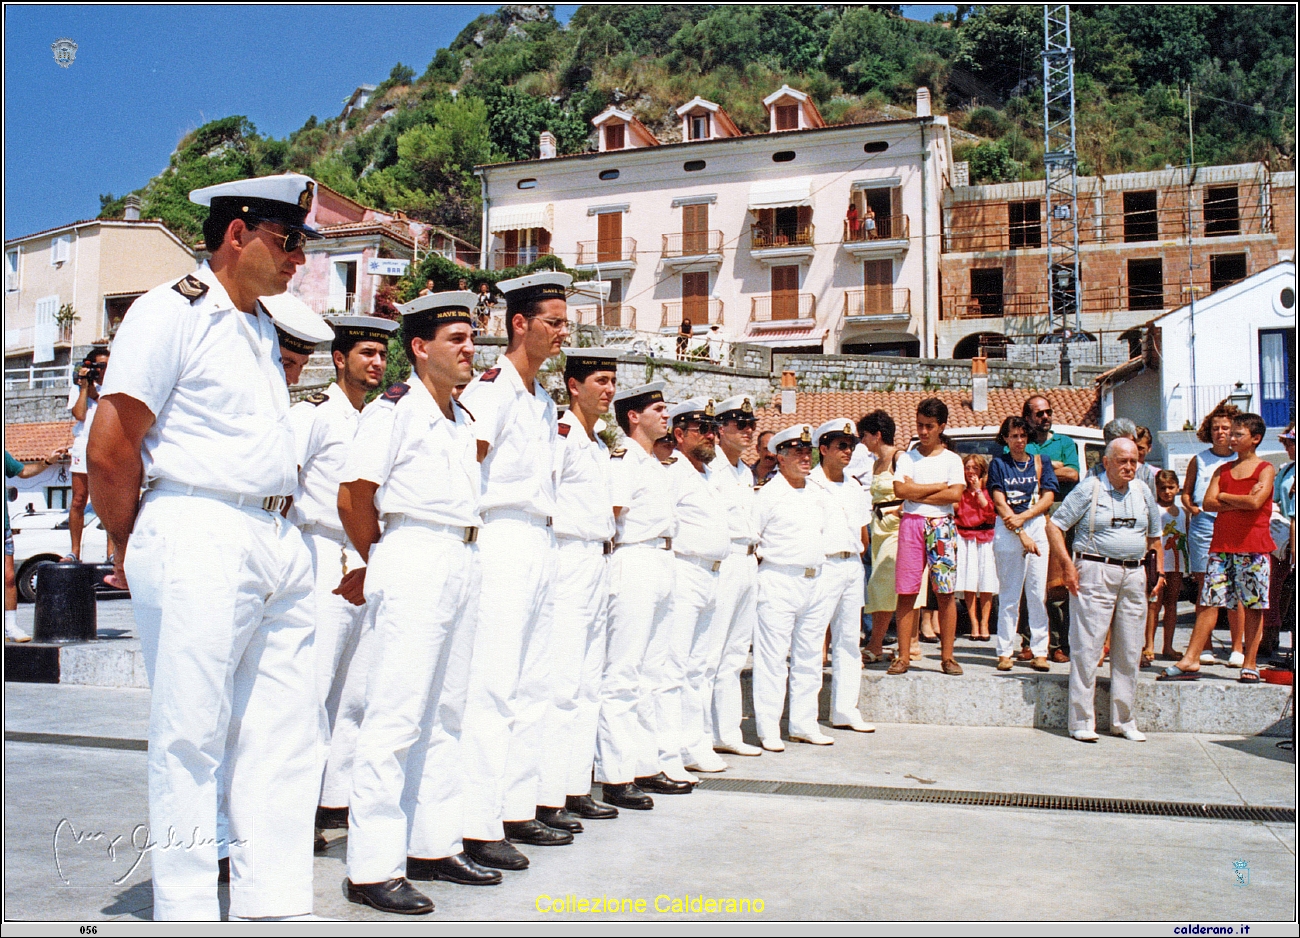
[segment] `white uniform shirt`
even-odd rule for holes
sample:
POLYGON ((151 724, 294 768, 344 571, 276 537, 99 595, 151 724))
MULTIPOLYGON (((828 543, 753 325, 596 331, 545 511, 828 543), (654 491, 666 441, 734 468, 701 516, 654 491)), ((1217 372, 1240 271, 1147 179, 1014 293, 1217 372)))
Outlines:
POLYGON ((848 551, 859 556, 862 552, 862 530, 869 522, 871 513, 869 496, 857 480, 845 474, 844 480, 838 483, 831 481, 825 473, 823 465, 813 468, 806 482, 825 493, 827 505, 826 524, 823 534, 824 552, 829 555, 848 551))
POLYGON ((164 480, 230 493, 261 497, 292 494, 297 484, 297 464, 288 416, 289 402, 276 333, 270 317, 261 310, 255 315, 239 311, 206 263, 193 274, 153 289, 132 304, 118 331, 100 395, 124 394, 142 402, 157 418, 143 439, 143 483, 164 480), (208 288, 192 300, 174 287, 193 283, 195 278, 208 288))
POLYGON ((610 461, 608 447, 599 437, 591 439, 571 410, 559 420, 559 433, 555 450, 556 508, 553 525, 556 536, 592 541, 606 541, 614 539, 615 530, 610 484, 610 461))
POLYGON ((484 513, 495 508, 513 509, 541 516, 554 516, 556 508, 553 470, 558 408, 545 389, 536 380, 531 394, 525 387, 516 367, 503 355, 498 360, 497 366, 477 376, 462 393, 460 400, 471 414, 476 439, 489 443, 489 450, 481 465, 482 483, 481 509, 484 513))
POLYGON ((796 489, 779 473, 758 491, 756 502, 756 516, 759 534, 758 553, 763 562, 812 568, 820 567, 825 559, 823 532, 825 528, 826 504, 823 492, 808 482, 803 489, 796 489))
POLYGON ((758 538, 755 517, 755 495, 752 470, 742 461, 733 467, 725 455, 720 453, 709 466, 709 480, 718 496, 720 505, 726 516, 729 540, 747 546, 756 543, 758 538))
POLYGON ((629 440, 625 455, 612 457, 610 463, 611 496, 613 505, 621 509, 616 524, 617 530, 616 539, 619 544, 629 544, 645 541, 658 537, 674 537, 676 525, 673 498, 673 484, 666 467, 634 441, 629 440))
POLYGON ((866 495, 869 511, 872 504, 871 489, 875 458, 864 444, 858 443, 855 447, 850 462, 845 471, 845 475, 853 478, 859 483, 866 495))
MULTIPOLYGON (((965 485, 965 475, 961 457, 950 449, 946 448, 940 452, 924 458, 918 449, 899 453, 894 478, 899 481, 909 480, 919 484, 965 485)), ((906 500, 902 508, 903 513, 932 517, 953 516, 955 505, 932 505, 906 500)))
POLYGON ((366 406, 361 415, 342 481, 366 480, 380 485, 374 500, 381 516, 400 513, 421 521, 468 527, 479 525, 480 474, 477 459, 477 442, 467 410, 453 403, 454 421, 446 417, 426 387, 414 375, 409 384, 394 385, 389 391, 366 406))
POLYGON ((295 437, 295 451, 299 469, 299 481, 289 516, 290 521, 297 525, 320 524, 337 531, 343 531, 337 508, 338 492, 361 413, 357 410, 337 383, 331 383, 325 392, 326 400, 318 404, 303 400, 290 409, 290 421, 295 437))
POLYGON ((699 472, 684 455, 677 453, 675 461, 667 469, 673 482, 675 513, 677 520, 677 532, 674 536, 673 550, 678 555, 698 557, 708 560, 723 560, 730 554, 730 541, 725 508, 717 496, 717 491, 711 479, 711 467, 706 465, 703 473, 699 472))

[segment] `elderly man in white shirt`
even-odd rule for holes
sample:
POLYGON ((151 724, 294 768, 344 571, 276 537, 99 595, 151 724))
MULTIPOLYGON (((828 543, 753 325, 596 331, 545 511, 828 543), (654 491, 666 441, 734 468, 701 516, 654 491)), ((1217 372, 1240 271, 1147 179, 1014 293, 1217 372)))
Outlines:
POLYGON ((759 491, 757 499, 758 549, 758 622, 754 642, 753 694, 756 725, 763 749, 778 752, 785 750, 780 734, 780 720, 789 682, 789 733, 791 740, 830 746, 834 739, 820 731, 818 723, 818 699, 822 682, 821 654, 826 625, 816 585, 825 561, 824 537, 827 509, 824 493, 806 482, 811 469, 812 427, 799 423, 772 436, 768 448, 778 459, 778 474, 759 491))

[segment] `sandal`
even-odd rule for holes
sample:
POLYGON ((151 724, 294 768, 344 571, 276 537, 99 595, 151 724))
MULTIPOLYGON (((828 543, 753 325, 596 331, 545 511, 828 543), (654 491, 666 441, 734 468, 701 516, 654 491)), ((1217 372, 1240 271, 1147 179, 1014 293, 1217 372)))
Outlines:
POLYGON ((874 665, 891 659, 883 653, 878 655, 868 649, 864 649, 862 653, 863 665, 874 665))
POLYGON ((1261 680, 1257 669, 1248 669, 1243 667, 1240 675, 1238 679, 1238 683, 1247 684, 1258 684, 1261 680))
POLYGON ((889 675, 900 675, 908 672, 910 664, 901 658, 896 658, 890 665, 886 673, 889 675))
POLYGON ((1140 665, 1143 669, 1154 664, 1155 658, 1154 652, 1143 651, 1141 654, 1141 660, 1140 665))
POLYGON ((1185 671, 1181 669, 1176 665, 1171 665, 1156 677, 1156 681, 1194 681, 1199 679, 1199 670, 1193 671, 1185 671))

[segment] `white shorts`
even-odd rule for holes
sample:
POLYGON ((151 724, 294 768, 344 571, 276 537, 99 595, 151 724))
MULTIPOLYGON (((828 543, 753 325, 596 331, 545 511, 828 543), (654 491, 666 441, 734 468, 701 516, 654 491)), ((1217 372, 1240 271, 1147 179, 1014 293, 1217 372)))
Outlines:
POLYGON ((972 539, 959 537, 957 553, 957 577, 956 592, 996 593, 1000 590, 994 558, 992 541, 982 543, 972 539))

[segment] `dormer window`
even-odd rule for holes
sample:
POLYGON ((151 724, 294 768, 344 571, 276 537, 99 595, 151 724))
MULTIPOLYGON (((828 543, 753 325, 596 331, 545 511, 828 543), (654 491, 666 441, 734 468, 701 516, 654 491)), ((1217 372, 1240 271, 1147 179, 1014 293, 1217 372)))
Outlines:
POLYGON ((623 149, 625 145, 625 127, 622 123, 616 124, 611 123, 604 126, 605 148, 606 151, 623 149))
POLYGON ((810 96, 787 85, 783 86, 765 98, 762 102, 769 112, 771 133, 824 127, 825 123, 810 96))
POLYGON ((682 121, 681 130, 683 141, 689 142, 741 136, 740 130, 721 107, 715 103, 697 96, 690 101, 675 110, 682 121))
POLYGON ((612 105, 591 120, 598 131, 599 147, 600 152, 608 152, 659 145, 659 141, 632 113, 620 110, 612 105))
POLYGON ((710 138, 710 122, 708 114, 701 114, 691 115, 690 120, 690 140, 704 140, 710 138))
POLYGON ((799 125, 799 108, 797 104, 790 104, 786 105, 779 105, 775 108, 776 116, 776 130, 781 131, 798 129, 799 125))

